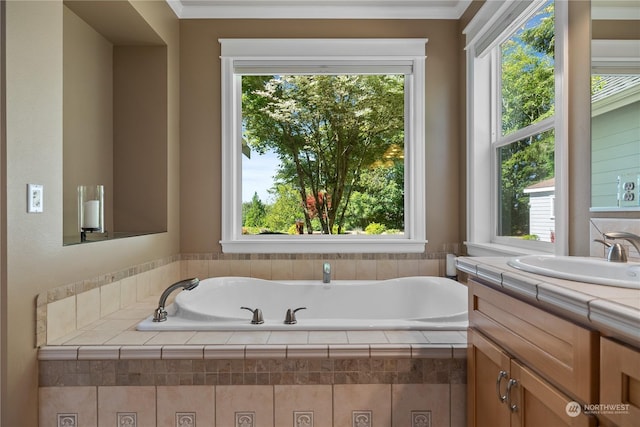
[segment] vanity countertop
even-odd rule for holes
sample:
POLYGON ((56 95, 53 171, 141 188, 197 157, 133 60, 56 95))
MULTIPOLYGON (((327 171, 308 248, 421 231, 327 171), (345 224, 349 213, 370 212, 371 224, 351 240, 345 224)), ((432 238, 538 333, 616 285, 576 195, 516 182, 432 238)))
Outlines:
POLYGON ((559 315, 572 320, 588 328, 598 330, 604 336, 612 337, 636 347, 640 347, 640 290, 636 289, 592 284, 548 277, 519 270, 507 265, 509 257, 458 257, 456 263, 458 270, 489 283, 495 287, 526 301, 559 315))

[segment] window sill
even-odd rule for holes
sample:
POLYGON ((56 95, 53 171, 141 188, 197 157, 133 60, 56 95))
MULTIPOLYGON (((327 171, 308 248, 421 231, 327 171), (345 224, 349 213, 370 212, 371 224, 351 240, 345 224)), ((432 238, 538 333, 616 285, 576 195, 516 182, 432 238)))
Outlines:
POLYGON ((425 251, 426 240, 420 241, 416 240, 370 237, 342 239, 338 236, 305 236, 304 240, 291 236, 265 236, 257 238, 249 238, 230 241, 220 241, 224 253, 347 253, 420 253, 425 251))
POLYGON ((533 255, 550 255, 548 251, 528 249, 517 247, 493 243, 485 243, 463 242, 467 248, 467 254, 470 256, 510 256, 533 255))

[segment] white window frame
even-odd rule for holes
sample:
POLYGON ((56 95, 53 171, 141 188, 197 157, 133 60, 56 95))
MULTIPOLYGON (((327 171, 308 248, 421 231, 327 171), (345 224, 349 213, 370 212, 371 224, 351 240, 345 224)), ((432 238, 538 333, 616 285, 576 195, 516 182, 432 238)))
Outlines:
POLYGON ((222 151, 222 238, 220 242, 224 253, 390 253, 423 252, 426 244, 425 189, 425 89, 425 46, 428 39, 218 39, 221 45, 222 151), (241 76, 235 73, 235 67, 262 69, 277 68, 283 64, 310 69, 317 73, 328 65, 336 69, 377 70, 406 66, 411 70, 405 79, 405 228, 403 235, 364 236, 360 235, 242 235, 242 212, 241 106, 241 76))
MULTIPOLYGON (((555 0, 555 114, 552 120, 555 137, 555 231, 555 244, 497 236, 498 214, 497 203, 498 181, 496 146, 501 139, 492 135, 499 128, 493 121, 497 113, 491 109, 500 86, 491 64, 497 60, 494 48, 507 39, 536 11, 545 4, 547 0, 524 0, 516 2, 486 2, 464 30, 467 40, 466 52, 467 64, 467 236, 465 243, 468 254, 474 256, 502 256, 547 253, 568 254, 568 201, 566 195, 568 166, 567 161, 567 98, 566 94, 567 78, 565 74, 568 44, 568 1, 555 0)), ((549 122, 542 121, 536 128, 518 136, 525 137, 537 130, 548 130, 549 122)))

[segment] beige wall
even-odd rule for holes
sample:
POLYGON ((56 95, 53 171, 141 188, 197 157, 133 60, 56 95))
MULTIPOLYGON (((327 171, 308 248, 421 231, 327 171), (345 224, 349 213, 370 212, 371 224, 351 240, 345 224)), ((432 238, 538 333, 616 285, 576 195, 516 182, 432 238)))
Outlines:
POLYGON ((221 199, 220 155, 221 149, 220 124, 220 50, 218 38, 304 37, 325 38, 376 37, 381 38, 424 37, 429 39, 426 49, 426 166, 427 252, 441 252, 444 244, 457 243, 461 240, 459 225, 461 221, 459 186, 460 149, 464 142, 461 136, 465 121, 459 117, 461 97, 459 75, 464 72, 460 56, 460 34, 457 21, 435 20, 363 20, 182 20, 181 25, 181 203, 181 250, 186 253, 219 252, 221 199))
POLYGON ((34 341, 35 321, 35 296, 42 292, 64 284, 102 275, 151 260, 179 253, 178 227, 179 217, 178 173, 179 155, 178 137, 179 109, 178 22, 165 2, 136 2, 132 4, 168 45, 168 183, 168 233, 80 245, 62 247, 63 222, 63 6, 61 1, 12 1, 6 3, 7 125, 7 212, 7 344, 1 357, 10 368, 3 379, 2 426, 37 426, 37 352, 34 341), (26 187, 27 183, 44 184, 44 214, 26 214, 26 187))

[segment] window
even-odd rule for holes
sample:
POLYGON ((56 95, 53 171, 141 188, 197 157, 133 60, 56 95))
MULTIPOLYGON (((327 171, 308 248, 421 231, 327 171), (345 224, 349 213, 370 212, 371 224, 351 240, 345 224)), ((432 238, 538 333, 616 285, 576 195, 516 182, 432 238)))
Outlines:
POLYGON ((423 252, 425 243, 424 190, 424 79, 425 39, 221 39, 222 57, 223 230, 221 243, 225 252, 277 253, 374 252, 423 252))
POLYGON ((514 254, 528 252, 553 252, 557 239, 556 223, 559 218, 554 214, 549 218, 549 209, 556 209, 556 182, 562 178, 556 176, 561 167, 556 161, 556 154, 563 144, 557 139, 562 133, 562 125, 556 113, 556 102, 560 97, 562 63, 558 59, 556 36, 560 16, 564 19, 564 4, 547 1, 487 2, 465 30, 468 40, 467 50, 468 68, 468 109, 469 113, 468 130, 469 177, 468 186, 468 246, 470 254, 514 254))

